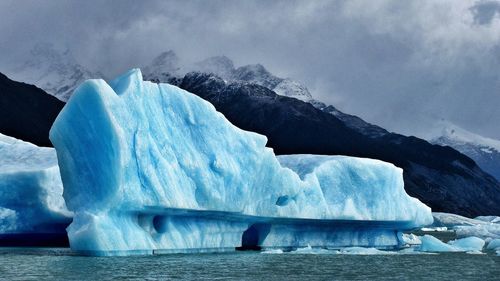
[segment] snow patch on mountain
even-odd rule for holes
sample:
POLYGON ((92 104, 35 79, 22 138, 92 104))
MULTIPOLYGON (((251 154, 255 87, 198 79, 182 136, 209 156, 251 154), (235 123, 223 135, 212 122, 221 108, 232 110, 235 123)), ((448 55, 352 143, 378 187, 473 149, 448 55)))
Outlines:
POLYGON ((193 70, 205 73, 211 73, 215 74, 219 76, 225 80, 232 80, 232 76, 235 69, 234 64, 232 60, 225 56, 214 56, 201 61, 194 64, 193 70))
POLYGON ((272 90, 279 95, 290 97, 309 102, 313 100, 313 98, 306 86, 289 78, 281 78, 276 76, 271 73, 261 64, 254 64, 246 65, 235 68, 233 61, 225 56, 214 56, 192 64, 183 65, 180 60, 174 52, 170 50, 159 55, 148 65, 142 68, 145 80, 153 81, 157 83, 164 82, 172 84, 176 84, 187 73, 192 71, 215 74, 228 82, 245 82, 260 85, 272 90))
POLYGON ((484 170, 492 175, 497 179, 500 180, 500 140, 485 137, 466 130, 446 121, 441 121, 438 126, 439 127, 437 136, 430 138, 431 143, 445 146, 449 146, 470 157, 484 170))
POLYGON ((52 44, 37 44, 31 51, 24 62, 20 66, 7 71, 8 76, 14 80, 32 84, 37 86, 52 95, 63 101, 67 101, 73 92, 74 89, 84 81, 91 78, 104 77, 98 72, 93 72, 78 63, 68 50, 64 51, 57 50, 52 44))
POLYGON ((180 60, 178 56, 171 50, 162 52, 163 53, 154 58, 150 64, 142 68, 143 73, 146 80, 157 82, 167 82, 169 83, 184 74, 182 70, 180 60))

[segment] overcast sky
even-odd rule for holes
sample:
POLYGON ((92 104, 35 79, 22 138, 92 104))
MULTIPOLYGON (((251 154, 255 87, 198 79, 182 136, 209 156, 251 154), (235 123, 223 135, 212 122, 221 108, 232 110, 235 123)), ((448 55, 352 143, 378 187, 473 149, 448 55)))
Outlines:
POLYGON ((20 63, 32 47, 39 42, 50 42, 61 48, 68 48, 80 62, 93 70, 98 70, 111 77, 131 67, 144 65, 162 51, 171 49, 184 59, 194 61, 215 55, 225 55, 233 59, 236 65, 261 63, 278 76, 290 77, 305 83, 316 98, 393 131, 426 137, 435 121, 444 119, 477 133, 500 139, 500 1, 443 0, 389 1, 186 1, 38 1, 1 0, 0 5, 0 68, 20 63))

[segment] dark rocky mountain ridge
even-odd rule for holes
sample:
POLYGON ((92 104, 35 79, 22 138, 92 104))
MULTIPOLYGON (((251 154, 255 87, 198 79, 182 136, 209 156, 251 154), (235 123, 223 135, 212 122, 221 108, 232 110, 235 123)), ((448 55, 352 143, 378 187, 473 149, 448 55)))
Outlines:
POLYGON ((52 146, 48 137, 50 129, 55 119, 65 103, 55 97, 48 94, 43 90, 35 86, 10 80, 8 77, 0 73, 0 133, 30 142, 39 146, 52 146))

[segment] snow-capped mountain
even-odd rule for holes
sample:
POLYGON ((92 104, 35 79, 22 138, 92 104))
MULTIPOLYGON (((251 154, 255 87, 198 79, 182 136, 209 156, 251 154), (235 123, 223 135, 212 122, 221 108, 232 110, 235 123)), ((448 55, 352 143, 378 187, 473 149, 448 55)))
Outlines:
POLYGON ((185 73, 181 73, 180 58, 171 50, 162 52, 163 53, 154 58, 150 64, 142 68, 142 72, 145 79, 156 82, 170 82, 174 79, 178 77, 183 75, 185 73))
POLYGON ((312 96, 306 87, 302 84, 296 81, 287 78, 285 79, 284 79, 273 88, 273 91, 277 93, 279 95, 296 98, 297 99, 308 102, 313 101, 313 97, 312 96))
POLYGON ((239 81, 243 81, 252 83, 260 85, 272 90, 284 79, 279 78, 270 73, 265 67, 260 64, 250 64, 252 65, 247 65, 239 67, 234 71, 232 76, 234 80, 239 81))
POLYGON ((76 87, 84 81, 91 78, 101 78, 104 76, 97 72, 93 72, 78 63, 68 51, 59 51, 49 44, 39 44, 34 47, 26 58, 25 62, 18 67, 7 71, 8 76, 15 80, 35 85, 52 95, 63 101, 67 101, 76 87))
POLYGON ((216 75, 227 81, 234 82, 238 81, 251 83, 266 87, 281 95, 290 97, 305 101, 312 101, 313 98, 306 86, 296 81, 286 78, 281 78, 276 76, 271 73, 261 64, 255 64, 247 65, 235 68, 233 61, 225 56, 217 56, 208 58, 190 65, 183 66, 175 53, 172 50, 162 53, 152 60, 151 64, 147 65, 142 68, 143 74, 145 79, 157 82, 163 82, 174 83, 184 75, 189 72, 193 71, 205 73, 211 73, 216 75))
POLYGON ((234 64, 232 60, 225 56, 214 56, 201 61, 194 64, 193 70, 205 73, 212 73, 217 75, 225 80, 232 80, 232 77, 235 70, 234 64))
POLYGON ((451 147, 470 157, 484 170, 500 181, 500 140, 496 140, 478 135, 452 124, 446 123, 443 127, 439 136, 435 137, 431 140, 432 143, 451 147))

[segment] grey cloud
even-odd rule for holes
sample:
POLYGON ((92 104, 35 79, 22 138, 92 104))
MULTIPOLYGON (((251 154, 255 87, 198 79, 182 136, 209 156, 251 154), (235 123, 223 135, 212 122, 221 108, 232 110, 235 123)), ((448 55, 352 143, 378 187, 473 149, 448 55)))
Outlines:
POLYGON ((3 55, 0 68, 19 63, 34 44, 45 40, 61 48, 68 48, 80 62, 111 77, 131 67, 144 65, 162 51, 172 49, 184 60, 191 62, 215 55, 225 55, 234 60, 236 65, 251 63, 262 63, 272 72, 282 76, 288 76, 303 82, 308 86, 315 97, 394 131, 425 136, 434 121, 444 118, 479 134, 500 138, 498 126, 500 119, 500 25, 497 1, 444 0, 440 1, 421 0, 409 1, 386 0, 368 1, 93 1, 0 1, 0 51, 3 55))
POLYGON ((475 5, 471 7, 471 10, 474 16, 474 22, 479 25, 490 24, 494 18, 500 14, 500 2, 494 1, 480 1, 475 5))

